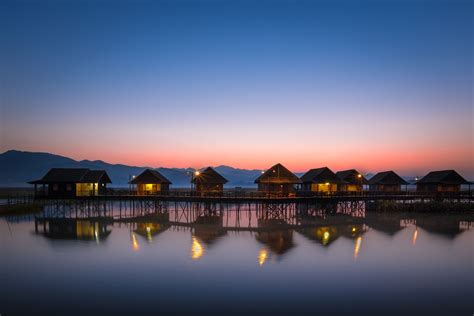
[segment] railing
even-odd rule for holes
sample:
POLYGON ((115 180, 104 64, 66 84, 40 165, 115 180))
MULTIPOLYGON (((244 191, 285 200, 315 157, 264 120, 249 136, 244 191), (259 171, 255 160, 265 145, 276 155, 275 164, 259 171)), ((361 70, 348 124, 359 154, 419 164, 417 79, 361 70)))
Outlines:
POLYGON ((392 192, 378 191, 340 192, 342 191, 326 192, 298 191, 289 193, 287 192, 260 191, 252 190, 225 190, 222 192, 200 192, 192 190, 180 190, 158 191, 147 194, 138 194, 137 191, 126 189, 108 189, 106 195, 111 196, 151 196, 184 197, 211 197, 234 198, 285 198, 308 197, 394 197, 396 196, 407 197, 453 199, 465 199, 473 197, 473 191, 449 192, 438 192, 434 193, 430 192, 404 191, 396 191, 392 192))
POLYGON ((23 194, 21 195, 10 195, 3 199, 2 197, 0 200, 2 201, 0 204, 5 205, 25 204, 30 204, 34 202, 35 195, 31 194, 23 194))

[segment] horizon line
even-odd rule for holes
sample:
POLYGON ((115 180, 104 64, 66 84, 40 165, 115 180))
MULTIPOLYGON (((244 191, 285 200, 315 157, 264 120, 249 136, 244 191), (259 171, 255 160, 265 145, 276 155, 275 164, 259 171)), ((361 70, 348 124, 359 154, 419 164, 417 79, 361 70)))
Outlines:
MULTIPOLYGON (((133 168, 154 169, 164 168, 167 169, 184 169, 199 170, 203 168, 210 167, 215 168, 222 167, 226 167, 231 168, 236 170, 257 171, 261 172, 266 170, 281 162, 277 162, 265 168, 260 169, 256 168, 247 169, 247 168, 236 167, 229 165, 224 164, 214 165, 208 165, 196 168, 192 167, 177 167, 161 166, 155 167, 143 165, 144 166, 132 165, 128 165, 124 163, 114 163, 110 162, 100 159, 79 159, 64 155, 45 151, 36 151, 13 149, 9 149, 0 153, 1 155, 5 154, 9 152, 15 152, 37 154, 47 154, 57 156, 64 158, 73 160, 76 162, 82 162, 86 161, 95 162, 99 162, 115 166, 120 165, 133 168)), ((365 175, 375 174, 380 172, 391 171, 397 171, 394 169, 386 169, 378 171, 372 171, 360 172, 365 175)), ((332 170, 328 165, 321 165, 320 167, 310 168, 305 171, 291 171, 297 173, 304 173, 308 171, 308 170, 326 167, 332 170)), ((399 172, 402 177, 421 177, 421 175, 407 175, 399 172)), ((355 167, 334 171, 335 172, 348 170, 353 169, 362 169, 355 167)), ((433 171, 454 170, 454 167, 450 169, 443 169, 431 170, 427 172, 433 171)), ((291 170, 290 168, 287 169, 291 170)))

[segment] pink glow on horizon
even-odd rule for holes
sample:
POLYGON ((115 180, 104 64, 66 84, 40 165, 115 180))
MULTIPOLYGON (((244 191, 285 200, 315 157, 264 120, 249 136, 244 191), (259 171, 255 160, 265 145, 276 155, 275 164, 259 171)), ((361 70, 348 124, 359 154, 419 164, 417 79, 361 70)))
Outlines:
POLYGON ((102 160, 108 163, 136 166, 179 168, 198 168, 206 166, 212 166, 227 165, 235 168, 264 170, 276 163, 280 162, 294 172, 304 172, 312 168, 327 166, 334 171, 355 168, 364 173, 374 173, 386 170, 394 170, 401 175, 421 176, 432 170, 455 169, 466 177, 470 178, 474 177, 474 168, 471 162, 473 154, 471 148, 459 148, 411 150, 400 151, 394 148, 390 151, 385 149, 366 151, 353 151, 347 150, 329 153, 323 153, 315 151, 308 151, 298 154, 287 151, 276 153, 262 151, 249 156, 248 151, 232 153, 226 151, 220 152, 216 150, 188 151, 184 149, 162 152, 156 149, 136 150, 132 151, 119 147, 106 153, 95 148, 58 151, 33 148, 22 150, 45 151, 79 160, 102 160))

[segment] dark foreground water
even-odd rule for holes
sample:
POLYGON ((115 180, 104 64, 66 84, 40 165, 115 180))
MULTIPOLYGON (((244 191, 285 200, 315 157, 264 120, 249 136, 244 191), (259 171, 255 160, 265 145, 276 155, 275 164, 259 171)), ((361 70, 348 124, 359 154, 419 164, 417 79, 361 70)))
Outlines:
POLYGON ((156 223, 142 223, 105 225, 87 221, 48 223, 49 232, 43 233, 41 224, 36 234, 34 219, 0 219, 0 312, 1 316, 20 315, 165 315, 171 314, 220 315, 238 314, 247 315, 334 315, 472 315, 474 311, 474 286, 473 253, 474 229, 469 229, 472 223, 445 216, 431 220, 418 214, 409 220, 372 218, 369 224, 347 225, 321 225, 294 230, 268 225, 262 231, 230 231, 209 226, 187 227, 156 223))

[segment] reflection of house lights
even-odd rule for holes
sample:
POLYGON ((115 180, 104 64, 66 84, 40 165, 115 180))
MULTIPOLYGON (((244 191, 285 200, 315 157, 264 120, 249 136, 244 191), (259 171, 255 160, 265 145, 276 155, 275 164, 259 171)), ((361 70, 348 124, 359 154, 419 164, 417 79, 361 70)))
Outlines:
POLYGON ((355 244, 354 253, 354 259, 357 259, 360 249, 361 241, 362 241, 362 237, 358 237, 356 240, 355 244))
POLYGON ((132 233, 131 238, 132 238, 132 242, 133 250, 137 251, 139 250, 139 246, 135 233, 132 233))
POLYGON ((417 227, 414 232, 412 242, 413 246, 417 245, 416 244, 416 243, 418 232, 417 227))
POLYGON ((330 237, 330 234, 327 230, 325 233, 324 231, 323 238, 323 243, 325 246, 328 242, 330 237))
POLYGON ((152 241, 151 228, 148 226, 146 226, 146 231, 147 239, 148 241, 152 241))
POLYGON ((267 249, 261 249, 258 256, 258 262, 261 267, 265 262, 266 261, 268 256, 268 252, 267 249))
POLYGON ((192 237, 192 250, 191 248, 192 255, 192 259, 195 260, 199 259, 203 254, 204 253, 203 248, 197 239, 198 238, 192 237))

